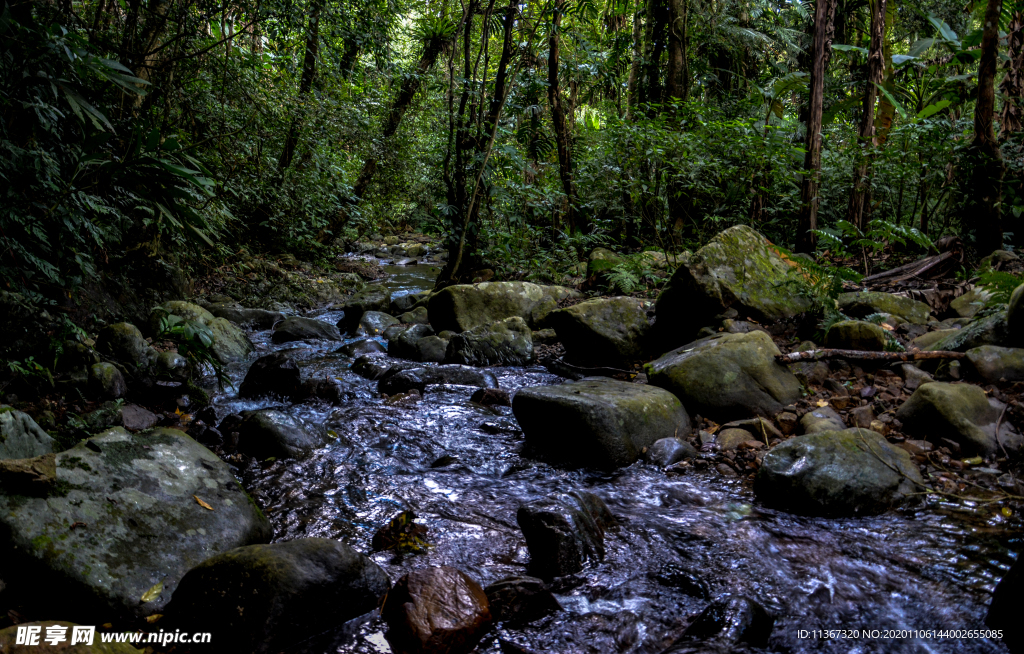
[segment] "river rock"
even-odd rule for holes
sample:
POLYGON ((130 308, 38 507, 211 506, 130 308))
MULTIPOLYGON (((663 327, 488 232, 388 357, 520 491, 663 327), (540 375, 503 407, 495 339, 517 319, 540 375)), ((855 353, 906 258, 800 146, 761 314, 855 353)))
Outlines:
POLYGON ((991 298, 991 293, 980 287, 974 286, 966 293, 950 302, 950 308, 956 312, 959 317, 970 319, 977 315, 991 298))
POLYGON ((52 437, 40 428, 32 418, 27 414, 5 405, 0 405, 0 459, 25 459, 47 454, 52 452, 54 447, 54 441, 52 437))
MULTIPOLYGON (((374 381, 381 379, 392 367, 398 363, 378 354, 372 354, 362 355, 356 358, 351 367, 351 371, 364 378, 374 381)), ((410 363, 406 366, 401 366, 402 370, 417 366, 410 363)))
POLYGON ((347 357, 356 358, 364 355, 377 354, 382 354, 387 352, 387 348, 373 338, 365 338, 345 345, 334 351, 337 353, 347 357))
POLYGON ((395 654, 467 654, 473 650, 492 623, 487 596, 475 581, 459 570, 448 566, 415 570, 402 576, 390 592, 382 610, 382 615, 389 625, 386 636, 395 654))
POLYGON ((1018 654, 1024 651, 1024 632, 1020 628, 1020 614, 1021 600, 1024 595, 1024 556, 1019 555, 1006 574, 995 587, 985 623, 989 628, 1003 631, 1002 640, 1012 654, 1018 654))
POLYGON ((942 382, 934 382, 920 386, 898 410, 896 416, 903 424, 903 432, 909 435, 918 435, 935 443, 946 437, 958 443, 967 456, 978 454, 985 456, 1001 453, 1003 449, 1012 454, 1021 448, 1022 437, 1004 414, 1005 405, 994 398, 989 398, 981 388, 970 384, 958 384, 942 382), (997 421, 999 425, 998 437, 995 431, 997 421))
POLYGON ((400 315, 412 310, 419 302, 427 300, 432 293, 426 292, 422 292, 398 296, 392 299, 390 305, 390 313, 393 315, 400 315))
POLYGON ((243 413, 244 419, 237 430, 240 435, 238 449, 260 460, 272 457, 281 458, 302 458, 324 443, 324 436, 311 424, 300 418, 277 410, 263 409, 243 413))
POLYGON ((526 387, 518 391, 512 399, 513 412, 524 433, 527 443, 550 458, 564 463, 608 469, 629 465, 639 459, 644 450, 663 438, 685 438, 691 433, 691 421, 686 409, 671 393, 656 387, 596 377, 558 385, 526 387))
POLYGON ((799 423, 803 434, 810 434, 822 432, 839 431, 846 429, 846 426, 842 418, 834 408, 829 405, 824 407, 815 407, 802 416, 799 423))
POLYGON ((189 366, 188 359, 176 352, 166 351, 160 353, 157 357, 153 370, 155 376, 158 380, 183 382, 187 380, 189 376, 189 366))
MULTIPOLYGON (((91 645, 81 642, 71 645, 74 628, 80 626, 75 623, 51 620, 21 623, 0 630, 0 652, 7 654, 81 654, 142 654, 143 650, 136 649, 127 643, 103 643, 98 635, 93 636, 91 645), (19 644, 18 639, 19 629, 30 629, 38 628, 38 641, 34 644, 19 644), (60 628, 60 633, 65 639, 53 646, 45 640, 49 628, 60 628)), ((95 630, 94 626, 86 627, 95 630)))
POLYGON ((645 453, 645 461, 661 467, 666 467, 682 460, 695 458, 697 454, 696 449, 688 443, 675 438, 663 438, 654 442, 645 453))
POLYGON ((435 336, 433 328, 429 325, 413 325, 395 336, 389 341, 388 352, 392 357, 407 359, 414 361, 419 361, 421 356, 425 355, 417 345, 418 341, 429 336, 435 336))
POLYGON ((123 425, 128 431, 141 431, 155 427, 160 418, 157 415, 142 407, 134 404, 131 404, 121 407, 120 412, 123 425))
POLYGON ((392 325, 384 330, 382 337, 384 340, 389 342, 414 325, 411 324, 399 324, 395 325, 392 325))
POLYGON ((543 579, 549 579, 579 572, 588 560, 600 561, 605 556, 604 534, 616 521, 601 498, 591 493, 583 492, 536 500, 520 507, 517 512, 517 521, 524 535, 530 554, 530 572, 543 579))
POLYGON ((689 341, 711 316, 722 313, 728 308, 735 308, 743 318, 749 316, 765 323, 790 318, 812 309, 810 286, 798 263, 781 252, 761 234, 748 226, 740 225, 721 232, 691 256, 689 260, 678 268, 656 302, 657 330, 661 342, 670 347, 689 341))
POLYGON ((400 322, 404 324, 429 324, 428 309, 421 306, 401 314, 399 317, 400 322))
POLYGON ((344 339, 335 325, 315 319, 300 317, 291 317, 285 319, 276 326, 271 340, 275 343, 281 343, 297 341, 313 341, 322 340, 339 341, 344 339))
POLYGON ((212 313, 198 305, 184 301, 168 301, 154 308, 151 312, 149 318, 149 326, 151 334, 159 334, 161 320, 170 315, 177 316, 183 320, 197 322, 207 326, 215 318, 212 313))
POLYGON ((167 619, 172 627, 212 633, 209 651, 225 651, 225 643, 230 643, 231 651, 273 654, 287 650, 310 637, 339 626, 346 621, 372 611, 390 588, 388 577, 374 562, 345 543, 322 538, 301 538, 284 542, 235 548, 209 558, 187 572, 179 584, 167 609, 167 619))
POLYGON ((207 327, 211 332, 213 342, 209 349, 211 353, 220 363, 225 364, 244 360, 256 348, 239 327, 223 318, 217 318, 211 313, 198 305, 181 301, 169 301, 153 309, 149 318, 149 326, 152 334, 159 334, 162 320, 172 315, 187 321, 197 322, 207 327))
POLYGON ((143 370, 147 369, 155 363, 158 353, 147 342, 138 328, 128 322, 123 322, 105 326, 100 330, 96 343, 97 350, 122 363, 130 365, 132 369, 143 370))
POLYGON ((931 307, 924 303, 909 298, 882 292, 861 291, 840 294, 837 299, 839 310, 852 318, 863 318, 871 314, 881 313, 896 316, 904 322, 920 325, 926 325, 933 319, 931 315, 931 307))
POLYGON ((664 654, 677 654, 707 652, 747 651, 741 646, 744 643, 758 649, 768 648, 768 643, 776 618, 757 602, 745 596, 730 594, 725 594, 718 597, 689 625, 684 633, 664 654))
POLYGON ((906 500, 923 482, 919 471, 908 452, 892 445, 876 432, 857 428, 838 431, 826 431, 792 438, 771 449, 765 455, 755 481, 755 492, 764 503, 800 514, 832 516, 863 515, 879 513, 906 500))
POLYGON ((229 467, 211 452, 177 429, 157 429, 134 435, 116 427, 56 455, 56 485, 47 498, 0 494, 0 528, 9 535, 4 545, 5 583, 27 602, 85 623, 160 613, 185 572, 211 555, 242 545, 269 541, 272 527, 238 484, 229 467), (143 603, 139 599, 161 581, 163 589, 154 600, 143 603), (196 497, 211 506, 211 510, 197 503, 196 497))
POLYGON ((511 317, 520 317, 533 329, 544 327, 548 314, 556 308, 559 301, 568 298, 579 297, 579 293, 569 288, 557 286, 542 286, 526 282, 483 282, 478 284, 449 286, 431 296, 428 306, 430 321, 433 327, 440 331, 449 330, 461 332, 511 317))
POLYGON ((239 396, 243 398, 258 398, 272 396, 290 398, 296 395, 299 390, 301 373, 297 364, 286 353, 276 352, 261 357, 254 362, 247 372, 239 388, 239 396))
POLYGON ((529 364, 533 357, 532 331, 522 318, 517 316, 486 325, 482 325, 453 336, 448 343, 445 358, 448 363, 477 366, 501 365, 508 366, 521 366, 529 364))
POLYGON ((358 326, 356 330, 356 335, 375 336, 380 336, 389 327, 401 322, 389 314, 378 311, 365 311, 359 320, 358 326))
POLYGON ((503 622, 513 627, 527 624, 561 609, 558 602, 541 579, 527 576, 516 576, 503 579, 488 585, 484 590, 488 598, 490 611, 495 622, 503 622))
POLYGON ((359 322, 365 312, 370 311, 388 312, 391 300, 390 290, 381 285, 370 285, 345 300, 337 307, 343 310, 344 314, 337 326, 342 333, 352 333, 358 328, 359 322))
POLYGON ((966 357, 976 374, 986 383, 994 384, 1003 380, 1010 382, 1024 380, 1024 349, 986 345, 966 351, 966 357))
POLYGON ((282 312, 263 309, 234 307, 236 306, 218 306, 209 310, 217 318, 223 318, 241 327, 264 330, 273 328, 276 323, 285 320, 285 316, 282 312))
POLYGON ((116 366, 110 363, 103 362, 90 366, 88 383, 92 393, 102 399, 116 399, 124 397, 127 393, 127 385, 123 376, 116 366))
POLYGON ((830 327, 825 337, 825 347, 830 348, 869 351, 884 351, 888 340, 887 331, 879 325, 859 320, 839 321, 830 327))
MULTIPOLYGON (((828 363, 822 360, 807 360, 786 364, 789 369, 803 386, 808 387, 814 385, 821 385, 829 378, 830 370, 828 363)), ((819 348, 816 344, 811 341, 803 341, 797 347, 793 348, 793 352, 811 351, 819 348)))
POLYGON ((1020 284, 1011 294, 1008 305, 1006 315, 1007 330, 1010 337, 1010 341, 1003 344, 1008 345, 1024 345, 1024 284, 1020 284))
POLYGON ((415 389, 423 393, 428 385, 446 384, 468 386, 474 386, 480 388, 498 388, 498 380, 491 371, 477 369, 473 367, 452 364, 435 366, 403 366, 393 365, 381 376, 377 391, 389 396, 415 389))
POLYGON ((560 341, 564 344, 567 358, 572 362, 587 366, 603 364, 608 365, 620 365, 641 357, 646 345, 645 340, 650 327, 642 300, 630 297, 595 298, 551 313, 548 321, 554 328, 560 341))
POLYGON ((668 390, 681 400, 688 410, 719 422, 758 415, 771 417, 801 397, 800 383, 786 366, 774 360, 780 352, 770 337, 763 332, 756 331, 743 334, 720 334, 699 340, 672 351, 646 365, 649 383, 668 390))
POLYGON ((928 346, 927 350, 939 350, 965 352, 968 350, 987 345, 1011 346, 1022 342, 1012 336, 1005 313, 1000 312, 975 320, 960 330, 955 330, 948 335, 928 346))

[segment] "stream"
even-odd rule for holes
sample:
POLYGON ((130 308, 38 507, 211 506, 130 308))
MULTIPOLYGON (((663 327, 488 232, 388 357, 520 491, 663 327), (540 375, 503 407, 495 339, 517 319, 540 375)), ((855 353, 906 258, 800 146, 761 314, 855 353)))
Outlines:
MULTIPOLYGON (((373 533, 400 511, 411 509, 428 528, 429 551, 400 558, 389 552, 371 555, 394 581, 410 569, 447 565, 461 569, 484 586, 505 577, 525 574, 529 556, 515 516, 521 503, 572 490, 587 490, 602 496, 620 524, 606 535, 606 559, 558 583, 554 593, 564 609, 520 629, 494 628, 477 649, 481 652, 658 653, 675 641, 691 618, 721 593, 745 594, 777 615, 768 651, 784 652, 1007 652, 1001 641, 964 638, 885 638, 884 630, 983 629, 990 593, 1021 547, 1021 523, 990 508, 942 501, 868 518, 830 519, 794 516, 759 506, 747 480, 725 478, 713 470, 674 476, 643 462, 611 473, 555 467, 522 455, 523 438, 508 407, 485 408, 469 402, 473 387, 431 387, 419 403, 389 405, 376 394, 376 384, 349 371, 352 360, 333 353, 340 343, 274 345, 267 330, 250 335, 260 353, 302 347, 296 357, 305 378, 328 375, 339 380, 351 399, 341 407, 313 404, 288 405, 284 410, 326 426, 334 441, 303 461, 285 460, 246 469, 242 480, 274 524, 276 541, 312 536, 339 539, 366 553, 373 533), (879 638, 830 639, 801 636, 800 630, 881 630, 879 638)), ((382 620, 368 617, 351 624, 345 639, 320 651, 388 653, 382 620)), ((429 289, 437 269, 426 266, 386 267, 394 296, 429 289)), ((492 369, 505 390, 565 381, 538 367, 492 369)), ((231 389, 214 399, 218 414, 280 406, 279 402, 240 400, 231 389)), ((237 389, 248 363, 228 370, 237 389)), ((327 310, 310 316, 334 323, 341 314, 327 310)))

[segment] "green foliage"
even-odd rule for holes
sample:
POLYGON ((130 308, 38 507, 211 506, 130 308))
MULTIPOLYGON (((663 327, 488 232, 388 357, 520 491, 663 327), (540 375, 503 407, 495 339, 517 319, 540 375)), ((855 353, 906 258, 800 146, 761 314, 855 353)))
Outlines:
POLYGON ((207 366, 211 368, 220 386, 231 385, 230 379, 225 372, 222 364, 216 359, 211 350, 214 338, 213 334, 207 326, 198 321, 188 320, 175 315, 161 316, 160 324, 159 337, 175 342, 179 353, 189 361, 191 377, 201 373, 207 366))
POLYGON ((1010 296, 1014 290, 1024 282, 1024 277, 1007 272, 989 269, 979 273, 977 285, 992 295, 985 302, 986 308, 990 308, 1009 304, 1010 296))
POLYGON ((611 267, 605 274, 609 284, 618 292, 624 295, 629 295, 641 290, 647 291, 662 280, 656 275, 649 259, 641 253, 624 255, 622 261, 611 267))

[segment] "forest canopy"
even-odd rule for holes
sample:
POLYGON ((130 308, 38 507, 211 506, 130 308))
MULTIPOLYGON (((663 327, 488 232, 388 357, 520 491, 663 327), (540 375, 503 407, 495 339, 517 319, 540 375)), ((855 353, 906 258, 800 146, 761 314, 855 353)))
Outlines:
POLYGON ((5 288, 49 295, 80 284, 105 267, 169 256, 194 273, 232 256, 241 246, 319 257, 369 234, 410 228, 444 237, 450 254, 438 285, 469 280, 477 268, 490 267, 506 278, 559 280, 597 245, 629 250, 694 248, 729 225, 749 224, 783 246, 807 252, 837 248, 856 238, 915 240, 956 234, 980 256, 1024 237, 1017 226, 1024 205, 1021 112, 1024 6, 1020 0, 983 0, 965 5, 944 0, 823 0, 819 3, 766 0, 459 0, 223 0, 61 0, 4 3, 1 25, 0 163, 4 200, 0 218, 0 277, 5 288))

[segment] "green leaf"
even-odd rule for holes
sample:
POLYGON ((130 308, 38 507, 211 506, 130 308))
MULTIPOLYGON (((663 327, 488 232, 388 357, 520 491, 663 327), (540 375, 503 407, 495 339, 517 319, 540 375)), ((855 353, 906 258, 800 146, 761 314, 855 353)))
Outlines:
POLYGON ((162 594, 164 587, 164 583, 162 579, 145 592, 140 598, 142 603, 147 603, 155 600, 162 594))
POLYGON ((925 119, 939 112, 952 104, 952 100, 943 100, 929 105, 924 108, 916 115, 915 120, 918 121, 925 119))
POLYGON ((885 95, 885 96, 898 112, 901 118, 906 119, 907 117, 907 113, 900 102, 886 89, 881 85, 875 84, 879 91, 885 95))
POLYGON ((851 45, 833 44, 832 47, 835 50, 846 52, 856 52, 864 55, 868 55, 868 49, 861 47, 851 45))
POLYGON ((918 40, 912 44, 909 50, 908 55, 912 57, 918 57, 934 45, 936 39, 930 38, 925 38, 918 40))
POLYGON ((928 14, 927 18, 932 25, 937 29, 944 40, 955 44, 959 47, 960 43, 956 32, 943 20, 933 14, 928 14))

